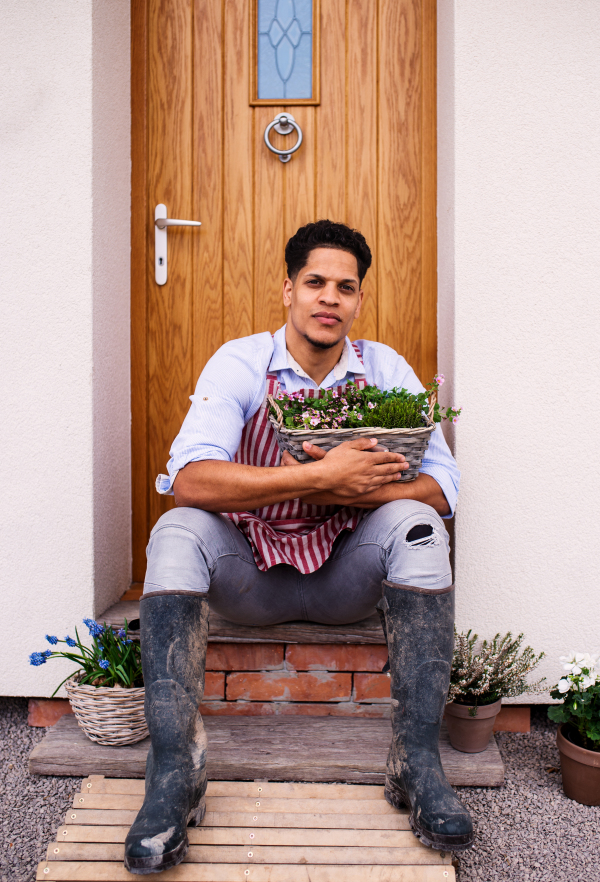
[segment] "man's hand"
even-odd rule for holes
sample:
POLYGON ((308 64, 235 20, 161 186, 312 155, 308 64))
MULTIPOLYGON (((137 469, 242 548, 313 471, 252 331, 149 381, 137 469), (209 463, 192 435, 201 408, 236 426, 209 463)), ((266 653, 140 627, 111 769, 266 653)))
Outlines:
POLYGON ((308 442, 304 442, 303 448, 326 472, 325 490, 333 492, 342 499, 351 499, 371 492, 390 482, 399 480, 402 471, 409 467, 404 456, 378 448, 376 439, 363 438, 355 441, 344 442, 326 452, 308 442))

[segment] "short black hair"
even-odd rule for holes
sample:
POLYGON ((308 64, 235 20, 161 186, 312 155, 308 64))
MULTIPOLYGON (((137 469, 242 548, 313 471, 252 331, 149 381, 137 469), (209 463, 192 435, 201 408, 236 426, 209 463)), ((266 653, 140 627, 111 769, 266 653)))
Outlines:
POLYGON ((294 282, 297 275, 307 263, 310 252, 317 248, 333 248, 349 252, 356 257, 359 280, 361 284, 372 261, 371 251, 363 235, 344 224, 322 219, 313 223, 309 223, 299 229, 288 241, 285 250, 285 259, 289 278, 294 282))

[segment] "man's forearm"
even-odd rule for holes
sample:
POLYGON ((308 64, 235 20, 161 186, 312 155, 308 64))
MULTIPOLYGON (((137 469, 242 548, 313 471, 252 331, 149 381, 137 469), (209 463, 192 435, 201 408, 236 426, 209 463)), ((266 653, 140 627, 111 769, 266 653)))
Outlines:
POLYGON ((373 509, 397 499, 413 499, 429 505, 439 514, 443 516, 450 514, 450 507, 440 486, 435 479, 426 474, 419 474, 415 481, 409 482, 394 482, 383 486, 367 494, 355 497, 351 500, 341 499, 334 493, 317 493, 302 497, 305 503, 318 504, 334 504, 373 509))
POLYGON ((194 507, 216 512, 231 512, 252 510, 271 504, 302 496, 317 491, 321 485, 318 480, 318 463, 307 463, 302 469, 288 469, 251 466, 222 461, 207 460, 190 463, 178 473, 173 486, 177 506, 194 507))

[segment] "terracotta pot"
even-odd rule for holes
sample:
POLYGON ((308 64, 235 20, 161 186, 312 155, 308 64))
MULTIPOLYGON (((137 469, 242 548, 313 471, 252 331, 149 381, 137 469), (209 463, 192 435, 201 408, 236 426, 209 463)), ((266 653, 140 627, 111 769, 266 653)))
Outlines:
POLYGON ((484 751, 487 747, 494 728, 495 719, 501 708, 501 698, 499 700, 491 704, 477 706, 477 712, 475 716, 470 716, 471 707, 453 702, 446 705, 444 716, 447 724, 451 746, 462 752, 473 753, 484 751))
POLYGON ((600 752, 592 751, 578 746, 570 741, 564 733, 567 727, 565 723, 560 725, 557 734, 557 745, 560 753, 563 789, 566 796, 571 799, 585 805, 596 806, 600 805, 600 752))

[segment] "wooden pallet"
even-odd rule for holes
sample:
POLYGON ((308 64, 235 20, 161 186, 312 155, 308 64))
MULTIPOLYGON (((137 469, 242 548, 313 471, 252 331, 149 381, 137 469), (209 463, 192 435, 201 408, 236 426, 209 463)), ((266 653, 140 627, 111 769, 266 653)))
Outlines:
MULTIPOLYGON (((376 784, 383 784, 387 754, 391 738, 390 720, 323 717, 248 717, 220 716, 204 718, 208 741, 208 775, 214 780, 263 778, 284 781, 337 781, 376 784)), ((144 778, 149 739, 130 746, 110 747, 95 744, 86 737, 73 716, 69 715, 59 720, 32 751, 28 767, 33 774, 83 776, 93 774, 104 774, 111 777, 144 778)), ((461 753, 451 747, 444 724, 440 739, 440 752, 444 769, 451 784, 466 786, 498 786, 503 783, 504 769, 501 757, 493 735, 485 752, 474 754, 461 753)))
MULTIPOLYGON (((223 781, 210 781, 207 793, 207 811, 202 827, 188 829, 190 847, 184 863, 153 878, 166 882, 349 882, 452 882, 456 877, 450 854, 423 847, 410 830, 407 812, 394 809, 384 800, 382 786, 223 781)), ((49 844, 46 860, 38 865, 36 879, 57 882, 123 882, 137 878, 123 869, 123 842, 143 800, 144 781, 91 776, 83 781, 81 792, 75 795, 72 809, 67 812, 65 824, 58 829, 56 842, 49 844)))

